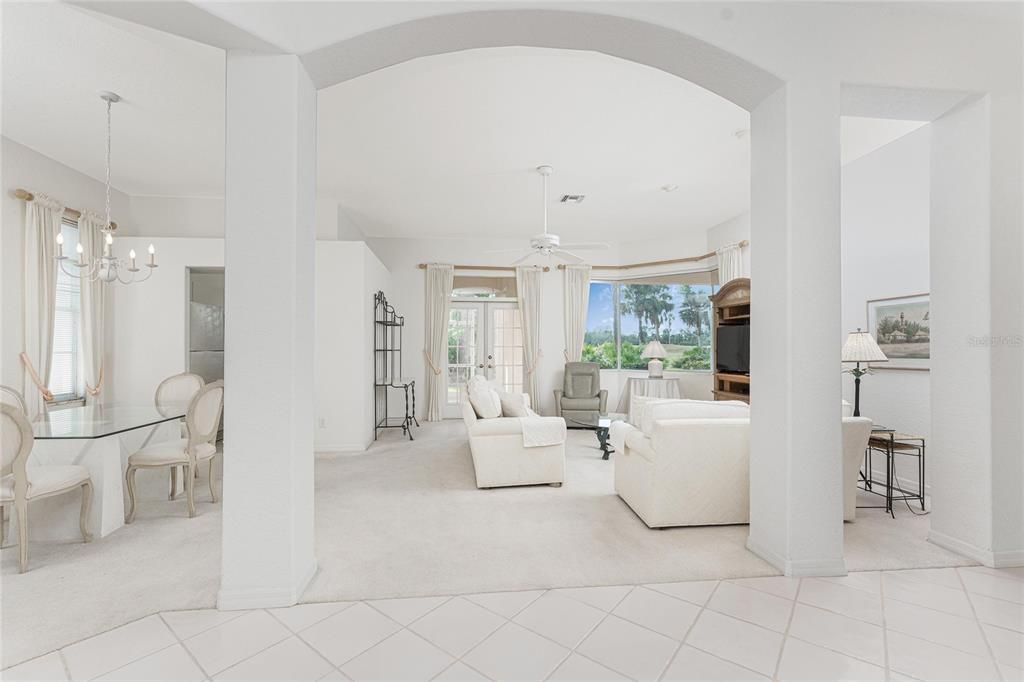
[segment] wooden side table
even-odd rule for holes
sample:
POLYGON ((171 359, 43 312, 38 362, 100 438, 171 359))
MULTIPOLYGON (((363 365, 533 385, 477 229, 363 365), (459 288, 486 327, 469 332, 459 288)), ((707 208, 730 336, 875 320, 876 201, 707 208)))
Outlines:
POLYGON ((865 454, 864 469, 861 473, 862 484, 861 490, 885 497, 885 507, 859 507, 862 508, 884 508, 894 519, 893 501, 918 500, 923 512, 925 508, 925 461, 926 445, 924 437, 879 428, 872 431, 865 454), (894 494, 895 458, 897 454, 917 457, 918 471, 917 491, 908 492, 897 486, 898 494, 894 494), (874 487, 883 483, 873 479, 872 456, 876 452, 886 457, 886 475, 884 483, 884 493, 877 492, 874 487))

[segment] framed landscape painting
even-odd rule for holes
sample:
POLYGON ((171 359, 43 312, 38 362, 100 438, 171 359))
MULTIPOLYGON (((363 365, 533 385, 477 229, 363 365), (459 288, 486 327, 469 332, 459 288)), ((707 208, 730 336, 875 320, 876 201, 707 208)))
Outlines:
POLYGON ((867 301, 867 322, 870 332, 885 355, 889 358, 889 362, 872 364, 874 369, 901 369, 928 370, 930 366, 930 310, 928 293, 908 296, 871 300, 867 301))

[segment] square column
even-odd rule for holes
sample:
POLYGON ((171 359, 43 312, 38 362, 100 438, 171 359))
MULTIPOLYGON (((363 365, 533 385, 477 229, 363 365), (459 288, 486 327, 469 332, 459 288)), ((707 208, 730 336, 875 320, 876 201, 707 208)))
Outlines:
POLYGON ((755 246, 751 266, 752 293, 751 390, 751 516, 748 548, 788 575, 845 575, 843 553, 841 409, 841 317, 839 84, 825 81, 790 82, 768 97, 752 113, 752 184, 751 241, 755 246))
POLYGON ((1024 366, 1024 277, 1020 268, 1024 257, 1024 236, 1022 232, 1021 101, 1018 93, 990 93, 963 104, 932 123, 931 183, 931 408, 932 436, 928 446, 928 470, 933 495, 929 540, 992 567, 1024 566, 1024 366))
POLYGON ((221 585, 217 603, 221 610, 294 605, 315 573, 313 498, 314 493, 313 400, 316 137, 316 91, 297 56, 228 51, 226 68, 225 395, 224 494, 221 585))

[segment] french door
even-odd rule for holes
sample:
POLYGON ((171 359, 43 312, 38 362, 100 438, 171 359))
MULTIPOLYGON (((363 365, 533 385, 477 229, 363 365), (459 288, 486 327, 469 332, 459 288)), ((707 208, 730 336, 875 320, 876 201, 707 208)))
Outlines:
POLYGON ((522 392, 524 378, 522 329, 519 309, 515 302, 453 302, 449 315, 447 384, 445 418, 457 418, 461 416, 461 404, 465 397, 465 386, 471 377, 480 373, 510 392, 522 392))

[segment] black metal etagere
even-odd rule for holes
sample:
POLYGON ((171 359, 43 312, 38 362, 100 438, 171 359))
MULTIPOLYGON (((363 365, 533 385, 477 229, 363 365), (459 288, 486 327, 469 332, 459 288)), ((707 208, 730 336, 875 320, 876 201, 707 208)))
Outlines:
POLYGON ((375 440, 379 437, 381 429, 392 428, 401 428, 404 434, 413 439, 411 428, 419 425, 415 415, 415 380, 403 376, 402 367, 402 344, 404 321, 404 316, 398 315, 395 310, 388 302, 383 292, 378 290, 374 298, 374 420, 375 440), (404 415, 390 416, 389 390, 402 391, 404 399, 404 415))

